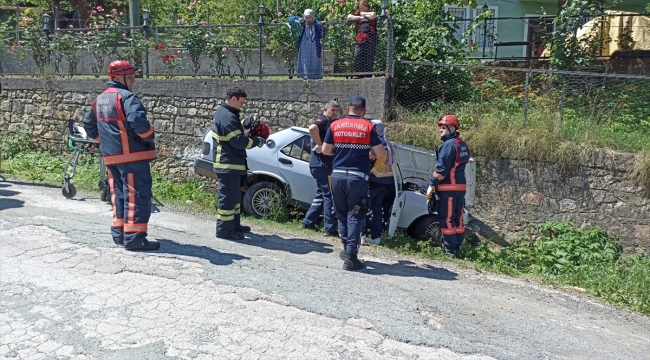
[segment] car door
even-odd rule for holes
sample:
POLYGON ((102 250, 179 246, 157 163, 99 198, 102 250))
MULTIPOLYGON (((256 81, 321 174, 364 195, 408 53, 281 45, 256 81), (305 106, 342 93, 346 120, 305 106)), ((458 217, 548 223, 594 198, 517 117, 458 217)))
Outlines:
POLYGON ((278 163, 280 174, 288 181, 291 191, 294 200, 309 204, 312 202, 316 189, 316 183, 310 172, 309 161, 311 149, 310 138, 308 134, 304 134, 281 149, 278 153, 278 163))
POLYGON ((402 188, 403 180, 400 168, 398 163, 393 163, 392 167, 395 179, 396 195, 391 212, 388 230, 388 236, 392 237, 397 229, 400 218, 405 205, 405 199, 406 195, 402 188))

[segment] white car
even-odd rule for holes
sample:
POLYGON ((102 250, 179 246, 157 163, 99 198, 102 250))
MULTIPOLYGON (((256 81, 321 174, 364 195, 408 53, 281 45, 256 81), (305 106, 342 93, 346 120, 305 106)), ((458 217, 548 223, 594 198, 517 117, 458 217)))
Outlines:
MULTIPOLYGON (((247 150, 248 175, 246 186, 242 188, 243 194, 243 208, 246 213, 259 218, 269 215, 271 211, 271 199, 282 191, 293 205, 305 210, 309 208, 316 190, 316 184, 310 172, 309 161, 311 150, 311 142, 308 129, 299 127, 293 127, 272 134, 263 147, 247 150)), ((404 230, 412 237, 423 240, 430 239, 440 243, 441 237, 437 216, 428 213, 425 194, 428 180, 435 168, 435 153, 427 150, 394 143, 397 153, 398 162, 393 165, 395 177, 396 195, 389 223, 388 235, 393 236, 398 227, 404 230)), ((204 137, 202 157, 195 159, 194 167, 195 173, 217 180, 217 175, 213 170, 213 162, 215 149, 211 130, 204 137)), ((466 206, 473 206, 474 200, 476 166, 472 158, 466 169, 467 185, 466 206)), ((468 212, 463 215, 467 225, 468 212)))

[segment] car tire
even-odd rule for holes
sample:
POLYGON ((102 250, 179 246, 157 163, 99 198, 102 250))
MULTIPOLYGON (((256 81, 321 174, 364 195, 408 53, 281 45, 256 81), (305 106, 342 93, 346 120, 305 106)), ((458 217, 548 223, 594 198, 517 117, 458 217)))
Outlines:
POLYGON ((262 181, 253 184, 245 191, 243 198, 243 208, 246 213, 257 218, 262 218, 271 215, 271 200, 281 194, 280 188, 274 183, 266 181, 262 181))
POLYGON ((408 230, 408 235, 418 240, 431 240, 434 246, 440 246, 442 243, 442 236, 439 223, 437 216, 430 215, 419 218, 408 230))

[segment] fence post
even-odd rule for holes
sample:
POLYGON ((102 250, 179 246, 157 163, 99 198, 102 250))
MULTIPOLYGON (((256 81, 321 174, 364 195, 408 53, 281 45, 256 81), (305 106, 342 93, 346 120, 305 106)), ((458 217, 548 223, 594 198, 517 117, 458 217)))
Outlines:
POLYGON ((260 5, 260 14, 258 22, 259 44, 259 79, 263 78, 262 60, 263 42, 263 28, 264 24, 263 13, 263 5, 260 5))
POLYGON ((384 99, 384 114, 383 118, 386 122, 392 118, 392 112, 394 101, 394 81, 395 63, 393 57, 394 48, 393 36, 394 32, 392 16, 388 15, 387 18, 387 34, 386 65, 386 75, 384 99))
POLYGON ((529 92, 529 85, 530 71, 526 71, 525 76, 525 95, 524 100, 523 109, 524 127, 527 127, 527 116, 528 112, 529 92))

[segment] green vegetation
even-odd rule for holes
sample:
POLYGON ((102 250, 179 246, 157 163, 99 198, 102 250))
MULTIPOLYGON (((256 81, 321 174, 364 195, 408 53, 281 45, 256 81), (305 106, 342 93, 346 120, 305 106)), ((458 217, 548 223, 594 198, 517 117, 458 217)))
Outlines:
POLYGON ((436 124, 441 114, 455 113, 461 120, 463 138, 469 143, 474 155, 495 158, 518 159, 557 164, 561 167, 574 166, 592 159, 595 151, 603 148, 626 152, 639 153, 630 173, 640 184, 650 190, 650 96, 643 89, 650 85, 647 80, 638 79, 594 78, 585 77, 560 79, 544 75, 534 74, 531 78, 527 104, 524 93, 524 73, 492 70, 469 70, 451 69, 456 70, 452 78, 447 71, 419 79, 420 83, 461 84, 454 79, 461 77, 465 79, 462 84, 453 88, 454 92, 442 85, 426 97, 412 98, 410 106, 399 106, 394 113, 399 121, 388 122, 388 133, 393 141, 434 150, 440 142, 436 124))
MULTIPOLYGON (((621 255, 618 251, 618 240, 597 228, 582 230, 567 222, 545 222, 531 229, 539 235, 535 236, 528 234, 515 240, 510 247, 498 249, 490 242, 482 242, 476 245, 465 242, 461 248, 461 260, 453 260, 460 265, 471 266, 478 270, 492 271, 514 276, 526 277, 555 287, 564 288, 568 286, 614 305, 634 310, 646 314, 650 313, 650 256, 641 253, 633 255, 621 255)), ((441 248, 431 246, 430 242, 420 241, 404 236, 396 236, 392 238, 383 238, 381 246, 392 249, 400 253, 420 256, 431 259, 446 260, 441 248)))

